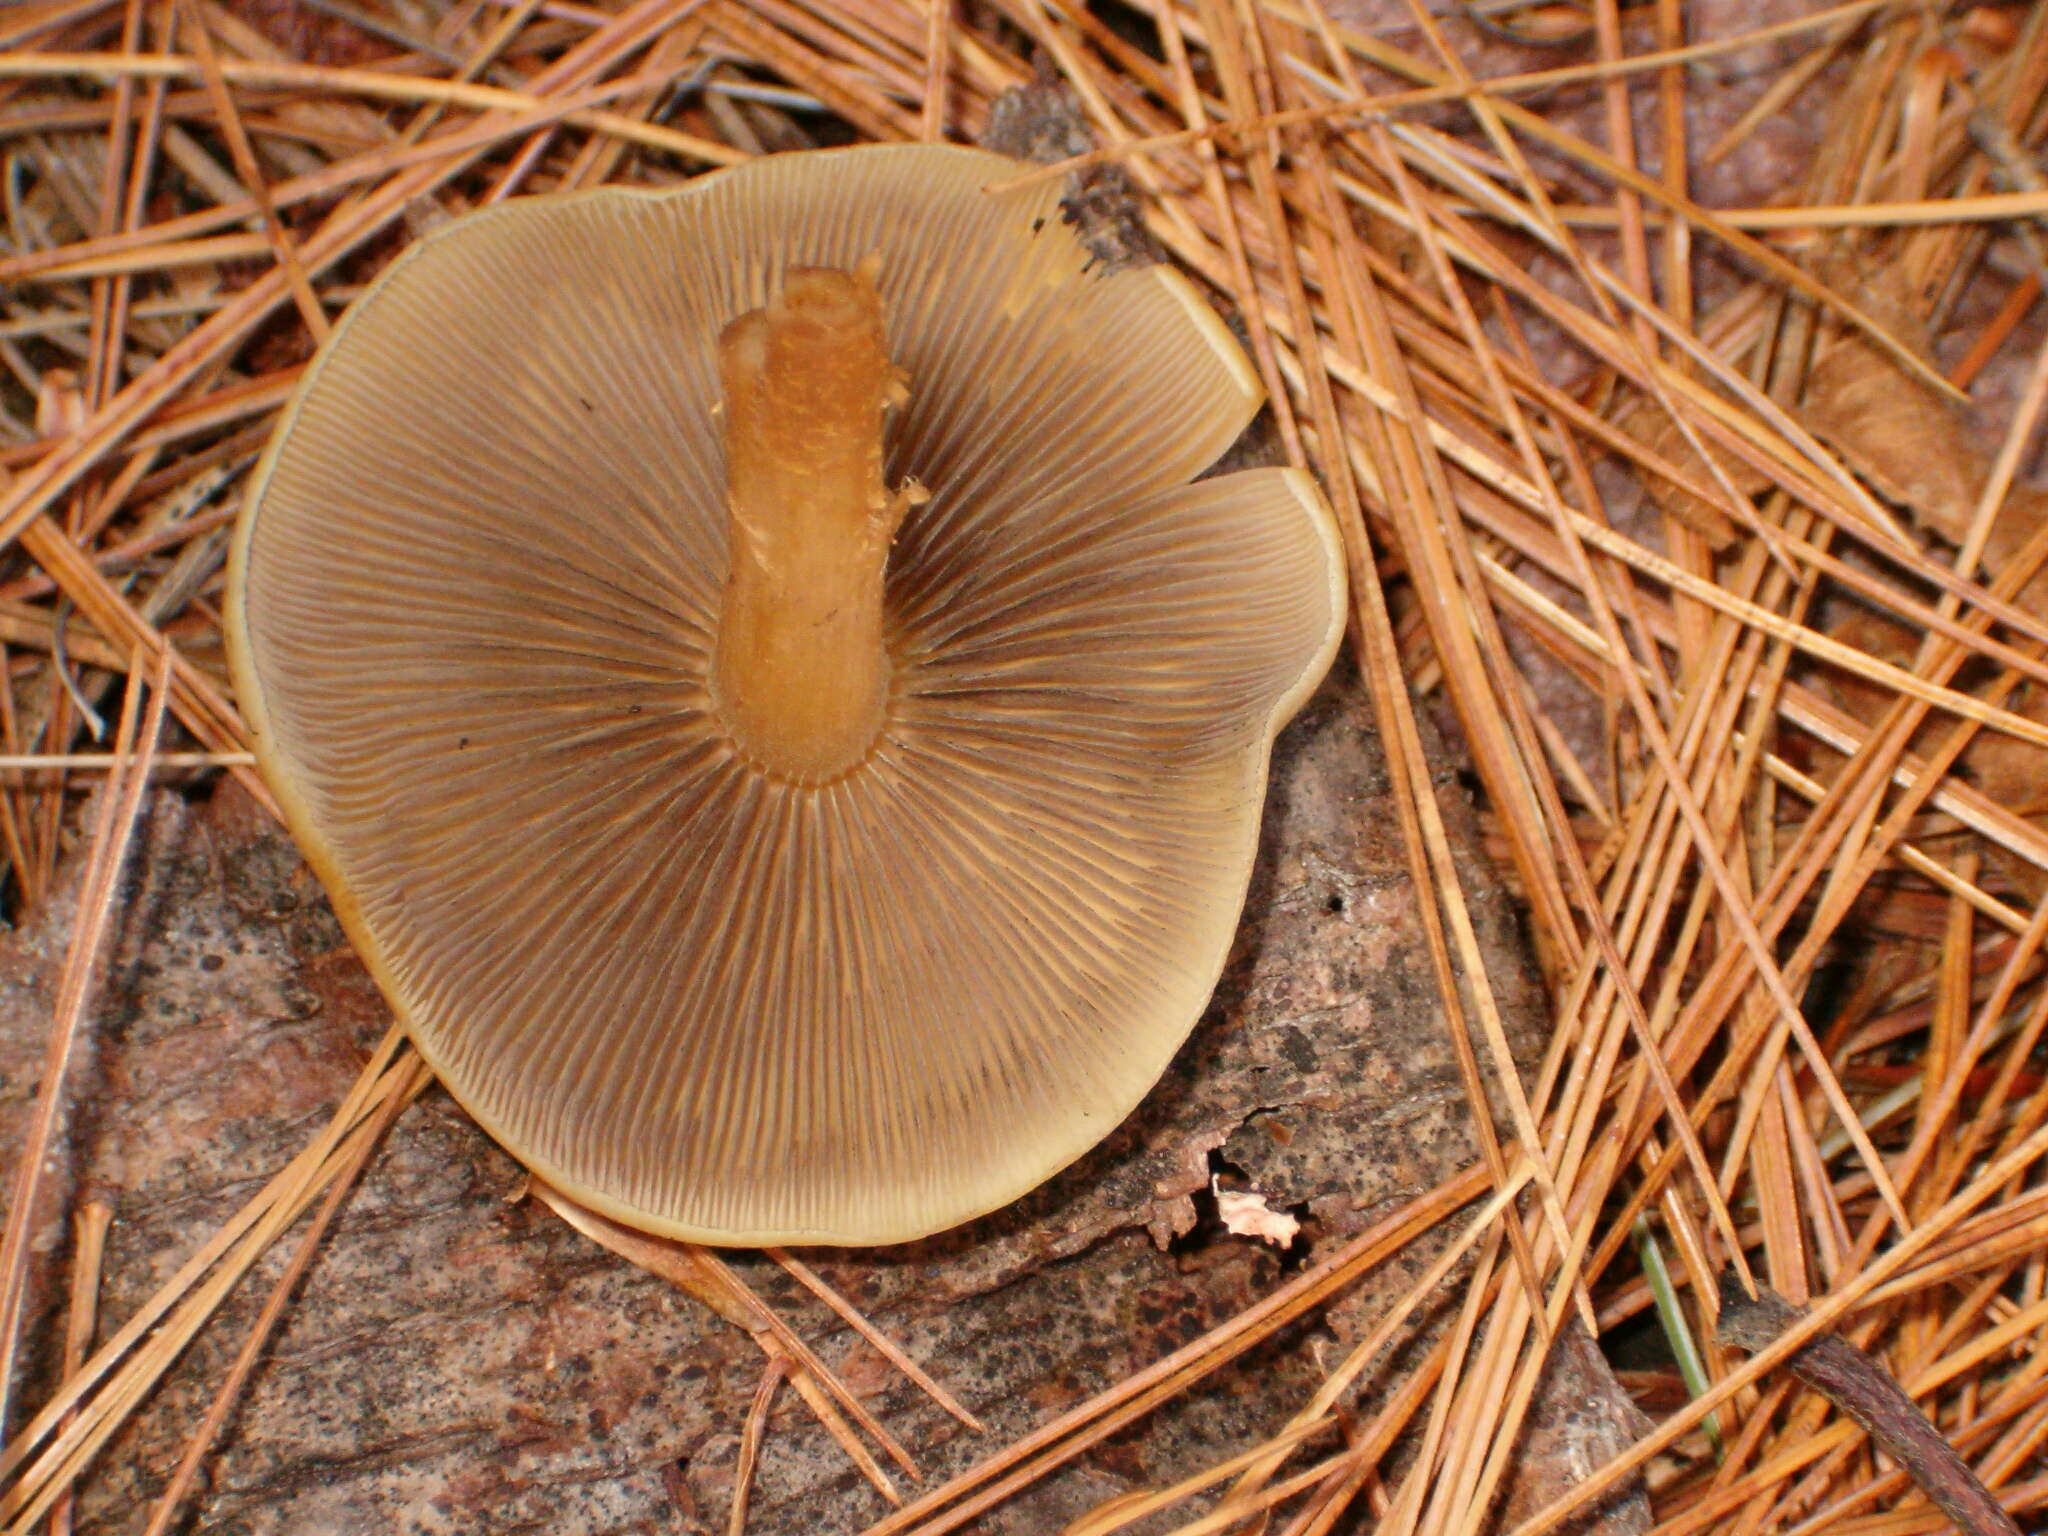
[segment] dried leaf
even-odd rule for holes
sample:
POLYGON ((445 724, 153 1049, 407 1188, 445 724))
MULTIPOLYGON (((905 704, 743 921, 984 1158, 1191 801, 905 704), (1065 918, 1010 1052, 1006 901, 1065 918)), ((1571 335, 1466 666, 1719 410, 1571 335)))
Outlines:
MULTIPOLYGON (((2000 732, 1986 731, 1974 742, 1963 760, 1978 789, 2007 809, 2038 823, 2048 820, 2048 752, 2000 732)), ((2024 548, 2048 515, 2048 492, 2018 486, 2008 496, 1986 545, 1985 567, 1994 577, 2024 548)), ((2040 895, 2041 875, 2032 866, 1993 850, 1990 864, 2030 897, 2040 895)), ((2007 701, 2009 709, 2033 720, 2048 719, 2048 689, 2028 682, 2007 701)), ((2036 576, 2016 597, 2016 604, 2039 616, 2048 617, 2048 571, 2036 576)))
MULTIPOLYGON (((1881 496, 1905 509, 1918 526, 1957 543, 1964 537, 1982 476, 1979 458, 1960 412, 1928 384, 1914 376, 1860 332, 1842 332, 1822 351, 1808 377, 1803 414, 1806 425, 1881 496)), ((1870 261, 1855 272, 1824 272, 1850 299, 1923 354, 1931 352, 1930 341, 1900 266, 1870 261)))
MULTIPOLYGON (((1659 402, 1635 395, 1615 418, 1617 426, 1698 483, 1713 485, 1712 471, 1659 402)), ((1737 526, 1723 508, 1656 474, 1637 471, 1645 493, 1658 510, 1705 538, 1716 551, 1724 550, 1736 540, 1737 526)), ((1768 487, 1770 481, 1752 468, 1723 454, 1714 454, 1715 461, 1742 495, 1752 497, 1768 487)))

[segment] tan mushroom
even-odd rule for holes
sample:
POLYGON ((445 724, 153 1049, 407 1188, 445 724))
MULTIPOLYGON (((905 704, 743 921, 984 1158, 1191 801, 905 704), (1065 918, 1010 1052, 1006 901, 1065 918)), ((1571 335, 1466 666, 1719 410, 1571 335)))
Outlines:
POLYGON ((774 156, 661 193, 613 189, 512 203, 456 221, 409 250, 349 312, 300 388, 255 479, 235 546, 229 631, 235 675, 266 774, 357 944, 430 1065, 479 1122, 542 1177, 595 1209, 649 1231, 715 1243, 885 1243, 923 1235, 1008 1203, 1090 1148, 1141 1100, 1201 1014, 1226 956, 1252 864, 1271 739, 1328 667, 1343 624, 1342 568, 1330 514, 1301 472, 1264 469, 1193 482, 1253 417, 1261 393, 1237 346, 1181 276, 1165 268, 1097 272, 1045 181, 1014 187, 1015 163, 967 148, 892 146, 774 156))

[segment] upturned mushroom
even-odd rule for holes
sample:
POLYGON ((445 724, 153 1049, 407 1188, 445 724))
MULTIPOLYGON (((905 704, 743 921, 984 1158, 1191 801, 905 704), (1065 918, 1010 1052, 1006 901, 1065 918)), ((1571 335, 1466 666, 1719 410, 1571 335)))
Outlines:
POLYGON ((1330 514, 1304 473, 1262 469, 1199 480, 1260 406, 1258 381, 1219 320, 1172 269, 1093 270, 1050 185, 987 153, 933 145, 776 155, 663 192, 612 189, 511 203, 450 223, 392 262, 309 369, 254 479, 235 543, 228 617, 233 671, 265 773, 347 928, 428 1063, 479 1122, 540 1177, 596 1210, 651 1232, 719 1244, 898 1242, 953 1225, 1017 1198, 1094 1145, 1144 1097, 1201 1014, 1225 960, 1251 871, 1272 738, 1327 669, 1344 622, 1342 563, 1330 514))

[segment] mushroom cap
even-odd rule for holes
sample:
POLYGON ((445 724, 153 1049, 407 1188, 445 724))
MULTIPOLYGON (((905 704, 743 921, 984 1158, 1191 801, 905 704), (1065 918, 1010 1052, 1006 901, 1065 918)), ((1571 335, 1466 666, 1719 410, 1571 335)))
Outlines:
POLYGON ((230 566, 229 656, 263 769, 351 935, 430 1066, 491 1134, 543 1178, 591 1207, 649 1231, 706 1242, 877 1244, 923 1236, 1010 1202, 1088 1150, 1142 1099, 1200 1016, 1223 966, 1250 876, 1272 738, 1326 671, 1345 623, 1343 567, 1332 518, 1306 474, 1263 469, 1189 483, 1246 427, 1262 400, 1256 377, 1213 311, 1169 268, 1094 271, 1047 180, 1004 188, 1024 166, 964 147, 878 146, 772 156, 662 192, 613 188, 506 203, 443 226, 391 264, 310 367, 253 480, 230 566), (911 390, 886 427, 888 480, 925 486, 890 555, 885 596, 894 685, 882 738, 856 769, 820 787, 779 782, 739 755, 708 708, 707 678, 726 562, 716 337, 798 267, 853 267, 877 252, 889 349, 911 390))

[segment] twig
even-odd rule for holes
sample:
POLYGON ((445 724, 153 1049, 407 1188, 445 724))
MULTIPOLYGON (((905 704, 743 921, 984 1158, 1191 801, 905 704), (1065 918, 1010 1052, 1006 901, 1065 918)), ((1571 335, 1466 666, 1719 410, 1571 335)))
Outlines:
MULTIPOLYGON (((1881 1448, 1898 1460, 1916 1485, 1969 1536, 2021 1536, 2017 1524, 1892 1376, 1876 1360, 1835 1333, 1821 1333, 1782 1359, 1781 1366, 1857 1421, 1881 1448)), ((1769 1347, 1806 1314, 1765 1286, 1751 1299, 1731 1271, 1722 1278, 1717 1341, 1752 1353, 1769 1347)))

